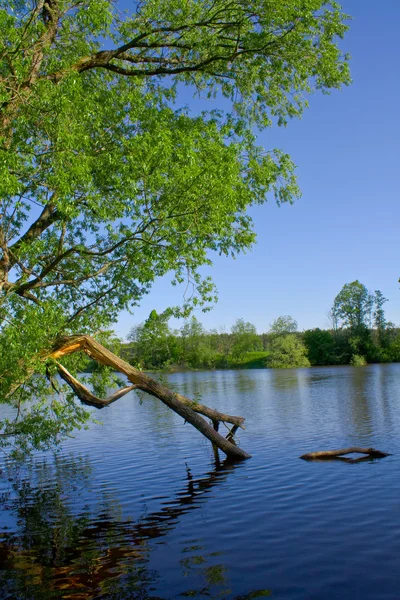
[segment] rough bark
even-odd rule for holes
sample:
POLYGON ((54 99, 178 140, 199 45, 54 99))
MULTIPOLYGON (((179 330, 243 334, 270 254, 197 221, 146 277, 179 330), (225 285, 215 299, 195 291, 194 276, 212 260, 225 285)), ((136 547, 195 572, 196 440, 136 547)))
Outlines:
POLYGON ((333 458, 340 457, 347 454, 362 454, 367 455, 372 458, 380 458, 385 457, 391 455, 372 448, 350 447, 348 448, 335 450, 321 451, 314 452, 305 454, 299 457, 305 460, 311 460, 318 459, 316 460, 326 459, 328 460, 333 458))
POLYGON ((102 408, 113 402, 132 389, 139 389, 159 399, 197 429, 229 457, 239 460, 250 458, 249 454, 232 442, 232 432, 228 433, 228 439, 224 437, 199 414, 211 418, 212 423, 223 422, 231 423, 236 429, 243 426, 244 418, 225 414, 193 401, 183 395, 172 392, 166 387, 120 358, 90 337, 83 335, 81 336, 67 336, 59 339, 52 350, 44 358, 56 359, 60 375, 70 386, 78 397, 86 404, 98 408, 102 408), (110 367, 126 375, 129 380, 133 385, 120 390, 105 400, 101 400, 95 396, 81 383, 72 376, 58 361, 61 357, 79 351, 83 351, 99 363, 110 367))

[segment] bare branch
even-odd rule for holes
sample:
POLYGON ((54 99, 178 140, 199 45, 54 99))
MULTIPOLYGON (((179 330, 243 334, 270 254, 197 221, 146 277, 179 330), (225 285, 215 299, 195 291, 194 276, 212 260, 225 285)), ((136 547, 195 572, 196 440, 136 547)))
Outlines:
POLYGON ((64 367, 60 363, 56 362, 59 375, 71 388, 84 405, 92 406, 99 409, 106 407, 131 391, 139 387, 136 383, 120 389, 105 399, 101 399, 90 392, 86 386, 85 386, 69 373, 69 371, 64 367))

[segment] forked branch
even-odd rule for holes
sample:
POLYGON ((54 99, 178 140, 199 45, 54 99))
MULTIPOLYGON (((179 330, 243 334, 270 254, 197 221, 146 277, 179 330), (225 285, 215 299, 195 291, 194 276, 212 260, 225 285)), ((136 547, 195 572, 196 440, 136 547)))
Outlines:
POLYGON ((228 456, 242 460, 251 457, 232 441, 233 431, 240 427, 244 429, 244 418, 225 414, 193 401, 183 395, 172 392, 166 387, 120 358, 89 336, 83 335, 60 337, 52 351, 43 356, 44 360, 51 358, 56 360, 60 376, 68 383, 75 393, 85 404, 99 408, 107 406, 133 389, 139 389, 159 399, 197 429, 228 456), (129 380, 133 385, 121 389, 105 400, 100 399, 95 396, 81 383, 70 374, 58 361, 62 357, 78 351, 83 351, 94 360, 103 365, 111 367, 115 370, 126 375, 129 380), (225 422, 233 425, 232 435, 225 438, 214 429, 200 414, 210 418, 212 423, 225 422))
POLYGON ((69 373, 67 369, 57 362, 57 369, 60 376, 71 388, 83 404, 101 409, 109 405, 125 395, 129 392, 139 387, 135 384, 120 389, 105 399, 101 399, 90 392, 90 390, 69 373))

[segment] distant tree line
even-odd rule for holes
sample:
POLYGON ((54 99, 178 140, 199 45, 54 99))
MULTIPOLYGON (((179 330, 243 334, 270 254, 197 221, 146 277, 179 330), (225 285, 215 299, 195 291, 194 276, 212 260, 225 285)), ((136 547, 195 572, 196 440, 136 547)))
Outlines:
POLYGON ((331 365, 352 364, 356 366, 374 362, 400 362, 400 330, 392 323, 386 320, 384 306, 387 301, 380 290, 371 293, 358 280, 345 285, 335 298, 329 314, 331 325, 329 329, 317 328, 299 332, 297 322, 290 316, 280 316, 272 323, 268 332, 258 334, 254 325, 240 318, 236 321, 229 332, 213 329, 208 332, 196 317, 189 318, 179 330, 172 330, 169 325, 170 312, 158 314, 154 309, 145 322, 132 328, 128 337, 128 343, 122 344, 120 352, 124 358, 145 369, 268 367, 273 368, 306 367, 312 365, 331 365))

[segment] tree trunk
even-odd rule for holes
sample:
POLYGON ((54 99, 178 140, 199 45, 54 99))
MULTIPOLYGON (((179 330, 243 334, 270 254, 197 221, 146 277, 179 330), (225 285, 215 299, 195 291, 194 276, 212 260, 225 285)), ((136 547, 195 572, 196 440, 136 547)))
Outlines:
POLYGON ((200 414, 210 418, 213 423, 222 421, 233 424, 236 428, 240 427, 244 429, 244 418, 225 414, 193 401, 182 395, 172 392, 166 387, 120 358, 90 337, 84 335, 80 336, 66 336, 58 340, 51 352, 47 353, 43 358, 52 358, 57 361, 64 356, 79 351, 83 351, 99 363, 110 367, 126 375, 133 386, 126 387, 104 400, 97 398, 81 383, 72 376, 62 365, 58 363, 59 374, 70 386, 83 403, 98 408, 102 408, 115 401, 132 389, 139 389, 156 397, 192 425, 228 456, 237 460, 250 458, 249 454, 224 437, 205 420, 200 414))

